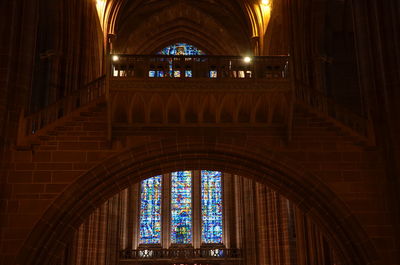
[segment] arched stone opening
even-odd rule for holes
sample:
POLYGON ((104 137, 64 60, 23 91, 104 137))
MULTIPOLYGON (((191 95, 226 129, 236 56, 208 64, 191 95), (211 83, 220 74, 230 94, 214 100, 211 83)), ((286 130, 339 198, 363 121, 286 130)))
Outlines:
POLYGON ((73 233, 92 211, 109 198, 129 185, 146 177, 179 170, 200 169, 218 170, 257 179, 278 191, 298 205, 305 212, 311 215, 331 242, 335 245, 345 264, 376 264, 375 251, 368 238, 347 208, 336 195, 315 177, 292 165, 285 159, 276 154, 247 148, 243 143, 235 142, 231 139, 220 139, 216 141, 206 142, 202 139, 184 139, 178 142, 161 141, 122 152, 94 168, 82 176, 63 193, 44 214, 22 249, 19 256, 18 264, 47 264, 58 255, 58 250, 64 247, 73 233))

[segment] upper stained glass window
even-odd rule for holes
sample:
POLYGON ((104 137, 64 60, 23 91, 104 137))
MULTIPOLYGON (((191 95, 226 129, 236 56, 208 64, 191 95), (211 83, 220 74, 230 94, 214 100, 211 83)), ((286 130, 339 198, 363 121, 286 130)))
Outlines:
POLYGON ((155 176, 142 181, 141 184, 141 194, 140 217, 140 244, 157 244, 161 243, 161 200, 162 176, 155 176))
POLYGON ((178 172, 173 172, 171 175, 171 242, 177 244, 188 244, 192 242, 192 182, 191 171, 180 171, 178 172))
POLYGON ((176 43, 162 49, 158 54, 163 55, 205 55, 205 53, 201 50, 194 46, 186 43, 176 43))
POLYGON ((201 196, 202 218, 202 243, 223 243, 223 230, 222 191, 222 187, 221 172, 217 171, 211 171, 201 170, 201 196))

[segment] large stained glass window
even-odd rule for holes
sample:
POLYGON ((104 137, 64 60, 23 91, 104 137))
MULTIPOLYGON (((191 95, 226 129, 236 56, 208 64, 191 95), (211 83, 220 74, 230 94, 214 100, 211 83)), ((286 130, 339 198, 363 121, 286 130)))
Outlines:
POLYGON ((154 176, 156 177, 149 178, 141 182, 141 194, 140 217, 140 244, 161 244, 161 200, 162 176, 154 176))
POLYGON ((202 218, 202 237, 202 243, 223 243, 223 230, 222 191, 222 185, 221 172, 217 171, 211 171, 201 170, 201 196, 202 218))
MULTIPOLYGON (((164 48, 160 51, 156 53, 160 55, 185 56, 189 56, 206 55, 203 51, 192 45, 185 43, 175 43, 164 48)), ((184 69, 180 69, 180 67, 173 66, 173 58, 168 58, 169 68, 162 76, 156 75, 149 72, 149 77, 161 77, 182 78, 180 77, 191 78, 192 76, 192 71, 190 68, 184 67, 184 69)), ((191 58, 186 58, 187 62, 191 60, 191 58)))
POLYGON ((205 53, 201 50, 192 45, 185 43, 176 43, 162 49, 158 54, 163 55, 205 55, 205 53))
POLYGON ((180 171, 178 172, 173 172, 171 175, 171 242, 174 244, 188 244, 192 242, 192 182, 191 171, 180 171))

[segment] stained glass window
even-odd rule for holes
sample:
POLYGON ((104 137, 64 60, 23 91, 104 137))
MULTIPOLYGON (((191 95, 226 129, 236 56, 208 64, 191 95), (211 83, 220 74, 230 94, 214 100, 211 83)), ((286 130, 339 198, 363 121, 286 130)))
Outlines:
POLYGON ((171 242, 177 244, 186 244, 191 243, 192 239, 192 182, 191 171, 181 171, 177 172, 173 172, 171 175, 171 242))
POLYGON ((202 243, 223 243, 223 222, 222 199, 222 187, 221 172, 217 171, 211 171, 201 170, 201 196, 202 218, 202 243))
MULTIPOLYGON (((190 56, 205 55, 205 53, 201 50, 194 46, 186 43, 175 43, 164 48, 156 54, 163 55, 171 55, 176 56, 183 55, 190 56)), ((172 58, 168 58, 169 66, 169 72, 168 70, 165 74, 166 78, 167 76, 176 78, 180 78, 183 74, 184 73, 184 77, 187 78, 191 78, 192 76, 192 71, 189 69, 185 70, 187 71, 181 73, 181 71, 173 66, 173 60, 172 58)), ((185 61, 190 61, 193 59, 191 58, 186 58, 185 61)), ((164 77, 164 75, 157 75, 157 77, 164 77)))
POLYGON ((213 70, 212 69, 209 73, 209 77, 212 78, 217 78, 217 71, 213 70))
POLYGON ((177 44, 173 44, 162 49, 158 54, 163 55, 205 55, 205 53, 201 50, 192 45, 185 43, 175 43, 177 44))
POLYGON ((157 244, 161 243, 161 198, 162 176, 155 176, 142 181, 141 184, 141 194, 140 217, 140 244, 157 244))

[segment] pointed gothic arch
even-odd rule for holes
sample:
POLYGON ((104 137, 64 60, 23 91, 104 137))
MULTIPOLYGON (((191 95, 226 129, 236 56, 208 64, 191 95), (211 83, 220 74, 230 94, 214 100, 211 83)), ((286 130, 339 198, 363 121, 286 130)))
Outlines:
POLYGON ((295 203, 305 212, 311 216, 335 247, 345 264, 362 265, 374 263, 376 258, 375 250, 368 237, 343 202, 324 184, 316 177, 284 158, 273 152, 268 152, 235 140, 231 138, 221 138, 205 143, 203 137, 168 141, 156 141, 150 144, 133 148, 120 153, 100 164, 82 176, 65 190, 54 202, 41 218, 23 247, 18 258, 18 263, 22 265, 50 264, 52 260, 67 243, 73 233, 91 212, 103 202, 129 185, 150 176, 181 170, 198 169, 219 170, 255 179, 268 185, 281 193, 295 203))

